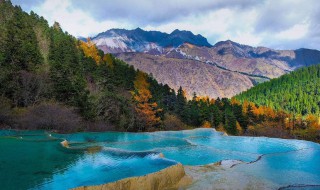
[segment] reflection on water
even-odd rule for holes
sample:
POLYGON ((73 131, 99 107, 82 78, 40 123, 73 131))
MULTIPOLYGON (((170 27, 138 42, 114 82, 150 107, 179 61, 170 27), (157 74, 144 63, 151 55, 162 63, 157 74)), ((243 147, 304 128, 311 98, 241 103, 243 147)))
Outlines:
POLYGON ((320 145, 315 143, 305 141, 247 137, 229 137, 210 129, 199 129, 187 131, 142 133, 119 133, 115 132, 93 133, 58 134, 41 131, 22 131, 0 130, 0 189, 65 189, 87 185, 96 185, 114 181, 127 177, 138 176, 161 170, 178 162, 187 165, 203 165, 229 159, 236 160, 241 160, 251 164, 241 164, 234 168, 235 171, 246 172, 246 174, 270 181, 281 186, 296 184, 320 184, 320 145), (70 148, 65 148, 59 143, 65 139, 69 142, 70 148), (160 158, 159 153, 163 153, 166 158, 160 158), (261 156, 260 160, 256 161, 261 156))

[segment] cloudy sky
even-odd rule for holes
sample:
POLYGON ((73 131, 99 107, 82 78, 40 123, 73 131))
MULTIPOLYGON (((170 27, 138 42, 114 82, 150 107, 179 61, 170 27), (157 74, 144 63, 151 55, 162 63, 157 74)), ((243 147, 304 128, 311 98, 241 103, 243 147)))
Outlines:
POLYGON ((44 17, 48 20, 51 25, 55 20, 61 24, 62 28, 75 36, 92 36, 112 28, 117 28, 134 29, 138 27, 147 30, 157 30, 169 33, 176 29, 185 30, 189 30, 196 34, 200 34, 206 37, 211 44, 215 44, 218 41, 229 39, 244 44, 255 46, 265 46, 280 49, 294 49, 303 47, 308 48, 320 49, 320 4, 318 0, 12 0, 13 4, 20 5, 27 13, 31 10, 44 17))

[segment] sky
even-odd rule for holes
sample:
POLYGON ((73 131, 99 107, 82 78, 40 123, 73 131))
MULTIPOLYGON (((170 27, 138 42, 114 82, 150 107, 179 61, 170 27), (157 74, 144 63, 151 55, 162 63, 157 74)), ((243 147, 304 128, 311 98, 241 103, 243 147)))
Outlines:
POLYGON ((155 30, 170 33, 175 29, 184 30, 188 30, 196 34, 200 34, 207 38, 210 44, 214 44, 219 41, 230 40, 243 44, 254 46, 263 46, 278 49, 289 49, 308 48, 320 50, 320 2, 317 0, 89 0, 11 0, 14 5, 20 5, 24 11, 28 12, 33 11, 47 19, 51 26, 56 20, 65 31, 77 37, 91 37, 101 32, 114 28, 134 29, 139 27, 145 30, 155 30))

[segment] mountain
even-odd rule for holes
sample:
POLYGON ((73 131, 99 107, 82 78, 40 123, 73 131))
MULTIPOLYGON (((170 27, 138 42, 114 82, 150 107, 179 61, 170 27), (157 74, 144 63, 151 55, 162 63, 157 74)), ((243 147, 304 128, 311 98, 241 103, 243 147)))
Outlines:
POLYGON ((229 40, 219 42, 212 46, 202 35, 195 35, 188 31, 184 31, 176 30, 169 34, 156 31, 146 31, 139 28, 134 30, 112 29, 98 35, 91 40, 104 52, 112 53, 117 57, 125 61, 136 68, 153 75, 159 82, 169 85, 176 90, 181 86, 187 93, 187 95, 190 99, 195 91, 199 96, 207 96, 215 98, 220 97, 231 97, 254 86, 255 85, 269 80, 273 78, 277 78, 298 68, 315 64, 320 63, 320 51, 307 49, 289 50, 276 50, 265 47, 252 47, 247 45, 243 45, 229 40))
POLYGON ((186 42, 192 43, 201 46, 212 47, 207 41, 207 39, 200 35, 195 35, 189 31, 184 31, 176 30, 169 34, 156 31, 145 31, 139 28, 134 30, 116 29, 112 29, 97 35, 92 40, 98 47, 106 53, 111 53, 134 52, 151 52, 162 53, 163 48, 170 47, 177 47, 183 43, 186 42))
POLYGON ((279 78, 260 84, 236 96, 236 98, 242 102, 246 100, 257 103, 258 105, 262 105, 270 107, 274 109, 289 111, 287 112, 303 115, 311 114, 320 115, 320 65, 314 65, 307 67, 301 68, 288 74, 284 75, 279 78))
POLYGON ((118 58, 127 62, 140 70, 145 71, 153 75, 153 77, 162 83, 168 85, 177 91, 180 86, 185 90, 188 98, 190 99, 193 97, 193 93, 196 92, 198 96, 223 97, 231 97, 235 94, 239 93, 253 87, 253 84, 249 77, 241 74, 237 72, 233 72, 195 60, 189 59, 170 58, 141 53, 123 53, 116 56, 119 57, 118 58))

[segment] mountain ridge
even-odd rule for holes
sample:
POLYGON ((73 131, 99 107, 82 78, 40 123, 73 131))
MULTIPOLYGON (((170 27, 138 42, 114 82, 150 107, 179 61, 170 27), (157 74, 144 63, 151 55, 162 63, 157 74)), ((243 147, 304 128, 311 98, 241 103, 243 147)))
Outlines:
POLYGON ((213 45, 209 44, 206 38, 200 35, 195 35, 189 31, 176 29, 169 34, 157 31, 144 31, 141 27, 133 30, 117 29, 113 29, 103 32, 92 38, 92 42, 99 48, 105 52, 110 53, 139 69, 150 74, 155 74, 155 78, 161 83, 171 85, 176 91, 181 85, 188 93, 189 99, 194 92, 201 96, 208 96, 213 98, 222 97, 231 97, 259 83, 278 77, 302 67, 320 63, 320 51, 303 48, 295 50, 277 50, 266 47, 254 47, 228 40, 218 42, 213 45), (232 81, 230 83, 237 86, 245 84, 240 91, 221 82, 217 83, 211 82, 203 86, 204 83, 198 82, 189 82, 198 79, 204 80, 201 73, 195 71, 198 69, 201 70, 209 66, 218 71, 215 76, 211 73, 207 73, 208 79, 225 78, 223 79, 232 81), (168 75, 173 70, 183 75, 187 73, 195 75, 177 79, 168 75), (189 64, 181 65, 182 62, 193 62, 192 66, 189 64), (238 76, 227 79, 222 74, 232 76, 238 76), (159 67, 164 63, 171 64, 171 66, 159 67), (246 82, 240 84, 240 81, 248 81, 249 79, 252 83, 246 82), (180 69, 176 70, 177 65, 180 69), (234 80, 237 79, 238 83, 234 80), (203 90, 202 88, 208 88, 203 90))
POLYGON ((157 31, 145 31, 140 28, 137 28, 133 30, 119 29, 111 29, 101 33, 92 38, 92 41, 98 46, 106 53, 111 53, 134 52, 143 52, 148 51, 152 49, 156 49, 161 53, 161 49, 169 47, 177 47, 183 43, 188 42, 200 46, 213 47, 207 40, 207 39, 199 34, 195 36, 191 31, 179 30, 177 29, 170 33, 171 34, 157 31))

